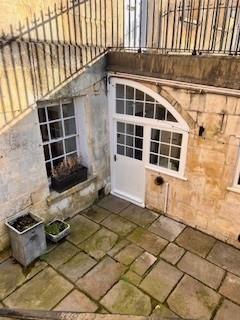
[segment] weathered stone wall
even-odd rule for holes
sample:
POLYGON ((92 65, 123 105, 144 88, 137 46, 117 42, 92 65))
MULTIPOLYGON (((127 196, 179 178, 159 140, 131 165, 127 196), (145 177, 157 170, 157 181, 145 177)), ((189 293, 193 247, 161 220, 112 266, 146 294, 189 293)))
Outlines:
POLYGON ((109 191, 109 178, 110 174, 109 165, 109 139, 105 71, 105 60, 100 60, 83 74, 54 94, 48 99, 70 98, 72 97, 75 101, 76 108, 81 108, 81 114, 85 115, 82 119, 78 119, 81 131, 79 143, 87 145, 87 163, 85 163, 89 168, 89 173, 92 178, 81 186, 74 187, 73 190, 67 192, 60 197, 54 193, 50 193, 44 160, 37 110, 29 108, 18 117, 17 121, 12 124, 8 125, 0 135, 0 205, 1 209, 0 216, 0 250, 7 246, 8 242, 7 230, 4 224, 6 220, 17 213, 32 210, 39 215, 43 217, 46 221, 57 216, 67 218, 90 205, 97 198, 98 192, 102 187, 109 191))
POLYGON ((239 149, 240 121, 240 99, 236 97, 191 90, 173 88, 168 86, 158 86, 145 83, 165 98, 179 111, 188 123, 190 130, 185 173, 186 180, 177 179, 160 173, 164 178, 165 184, 161 187, 154 185, 154 179, 159 173, 147 169, 147 182, 146 201, 147 207, 159 211, 163 211, 166 203, 167 207, 167 214, 194 227, 198 228, 221 239, 240 247, 237 239, 240 232, 240 217, 239 213, 240 197, 240 193, 229 190, 233 183, 239 149), (206 129, 203 137, 198 136, 200 125, 206 129), (167 183, 169 187, 167 191, 167 183))

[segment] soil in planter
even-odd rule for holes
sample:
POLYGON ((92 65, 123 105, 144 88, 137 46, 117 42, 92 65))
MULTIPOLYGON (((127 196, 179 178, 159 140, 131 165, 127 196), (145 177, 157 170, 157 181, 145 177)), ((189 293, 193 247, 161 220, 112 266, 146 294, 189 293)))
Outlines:
POLYGON ((10 223, 10 225, 20 232, 22 232, 33 226, 38 223, 30 214, 26 214, 26 215, 21 216, 14 221, 15 222, 10 223))
POLYGON ((67 228, 67 225, 63 223, 60 221, 55 221, 50 224, 46 226, 45 227, 45 231, 49 234, 53 235, 57 235, 65 229, 67 228))

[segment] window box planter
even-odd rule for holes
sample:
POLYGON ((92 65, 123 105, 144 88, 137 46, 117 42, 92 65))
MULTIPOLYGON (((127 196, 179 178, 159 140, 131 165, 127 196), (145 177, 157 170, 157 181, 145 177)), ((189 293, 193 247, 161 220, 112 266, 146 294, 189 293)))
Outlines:
POLYGON ((47 239, 48 239, 55 243, 59 242, 59 241, 67 236, 70 232, 70 225, 65 222, 61 220, 56 219, 45 226, 45 230, 47 239))
POLYGON ((86 180, 87 180, 88 170, 86 167, 82 166, 69 175, 65 177, 58 178, 53 176, 51 178, 51 185, 52 189, 60 193, 65 191, 70 188, 86 180))
POLYGON ((8 229, 11 243, 12 254, 14 258, 24 266, 27 266, 38 257, 43 254, 46 249, 46 238, 45 236, 43 220, 30 212, 23 215, 19 215, 7 221, 6 225, 8 229))

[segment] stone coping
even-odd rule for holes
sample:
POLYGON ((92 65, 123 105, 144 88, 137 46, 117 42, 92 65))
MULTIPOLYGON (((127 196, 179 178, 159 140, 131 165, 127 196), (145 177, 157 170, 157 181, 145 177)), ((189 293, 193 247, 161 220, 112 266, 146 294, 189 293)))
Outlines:
POLYGON ((59 193, 55 191, 51 191, 49 196, 48 196, 46 201, 49 206, 70 196, 73 194, 78 192, 90 186, 91 184, 96 182, 97 180, 97 176, 95 175, 91 175, 93 176, 89 176, 87 180, 76 185, 61 193, 59 193))

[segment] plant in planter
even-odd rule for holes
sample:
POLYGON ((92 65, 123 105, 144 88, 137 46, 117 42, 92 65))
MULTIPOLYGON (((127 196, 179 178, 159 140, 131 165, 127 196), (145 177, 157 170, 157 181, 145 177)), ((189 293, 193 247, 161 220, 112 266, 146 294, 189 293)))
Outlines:
POLYGON ((55 243, 59 241, 65 237, 70 233, 70 225, 63 221, 58 219, 56 219, 45 226, 45 230, 47 238, 55 243))
POLYGON ((11 219, 6 222, 6 226, 8 227, 10 237, 12 253, 13 257, 18 261, 25 267, 42 254, 43 254, 46 249, 46 237, 45 237, 43 220, 30 212, 22 215, 18 215, 11 219))
POLYGON ((88 179, 87 178, 88 169, 82 165, 81 166, 80 159, 81 158, 73 156, 75 157, 69 157, 62 162, 60 164, 53 168, 52 172, 51 181, 51 185, 52 189, 60 193, 79 183, 84 181, 88 179))

